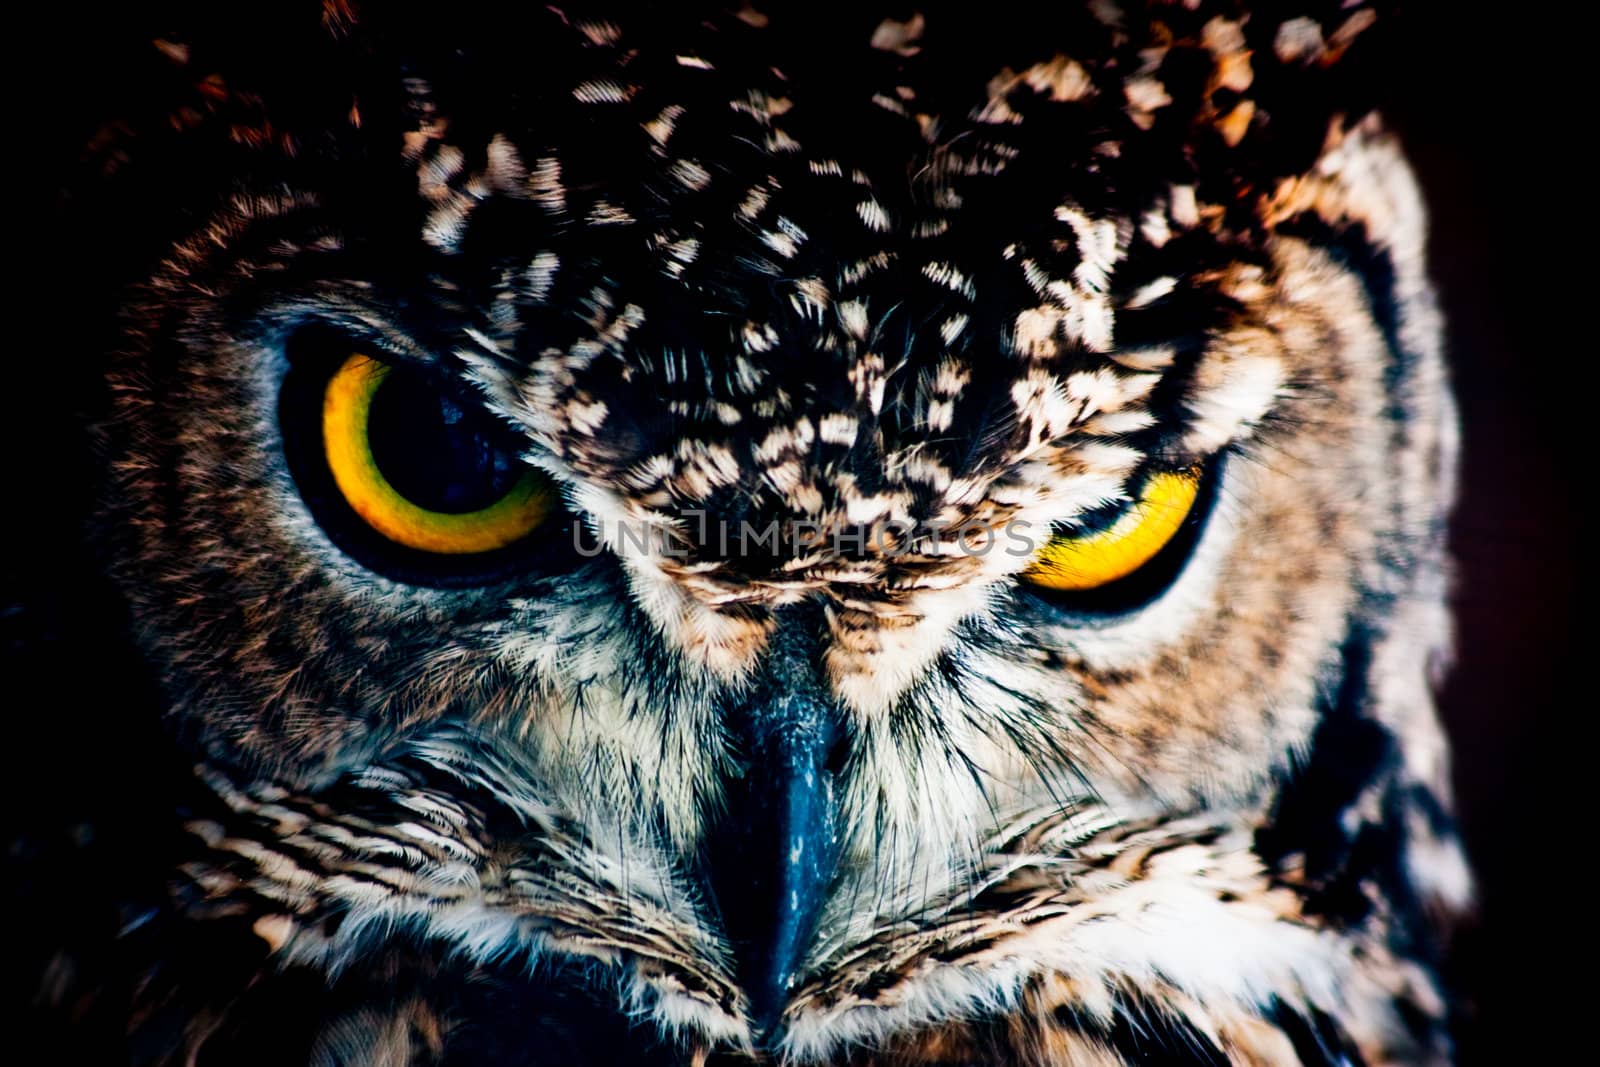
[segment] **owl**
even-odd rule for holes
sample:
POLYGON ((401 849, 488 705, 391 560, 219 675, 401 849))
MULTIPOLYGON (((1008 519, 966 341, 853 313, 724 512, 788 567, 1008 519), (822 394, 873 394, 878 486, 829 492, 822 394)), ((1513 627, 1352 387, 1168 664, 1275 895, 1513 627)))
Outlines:
POLYGON ((126 95, 83 156, 108 255, 127 269, 92 432, 97 482, 90 542, 139 667, 124 702, 161 739, 140 772, 160 816, 115 840, 143 874, 92 879, 121 909, 103 942, 56 951, 34 997, 109 1062, 222 1064, 1365 1065, 1450 1063, 1453 993, 1439 976, 1450 927, 1472 905, 1432 694, 1450 649, 1444 533, 1455 479, 1456 429, 1424 254, 1425 210, 1400 146, 1375 109, 1389 8, 1351 0, 1082 2, 957 10, 769 4, 434 6, 296 2, 126 16, 126 95))

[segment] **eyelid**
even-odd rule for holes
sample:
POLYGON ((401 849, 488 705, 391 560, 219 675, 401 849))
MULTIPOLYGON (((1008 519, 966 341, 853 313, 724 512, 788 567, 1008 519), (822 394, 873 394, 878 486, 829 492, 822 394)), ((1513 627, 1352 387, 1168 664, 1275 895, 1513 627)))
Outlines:
POLYGON ((362 352, 378 362, 418 378, 474 418, 481 418, 481 424, 509 454, 520 455, 526 443, 518 439, 515 425, 504 415, 488 409, 483 392, 467 386, 451 372, 450 360, 411 340, 410 334, 395 328, 383 329, 363 320, 319 319, 297 327, 286 342, 287 363, 327 377, 329 368, 339 368, 350 352, 362 352))

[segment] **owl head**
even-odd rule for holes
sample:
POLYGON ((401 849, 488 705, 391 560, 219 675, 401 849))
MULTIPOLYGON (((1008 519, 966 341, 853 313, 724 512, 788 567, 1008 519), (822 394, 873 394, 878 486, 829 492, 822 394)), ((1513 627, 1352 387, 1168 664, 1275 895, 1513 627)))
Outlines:
MULTIPOLYGON (((207 858, 189 869, 198 899, 242 906, 281 959, 337 973, 399 938, 479 959, 582 960, 596 986, 676 1039, 824 1059, 841 1047, 1013 1006, 1049 974, 1106 991, 1155 973, 1196 999, 1228 984, 1152 934, 1137 965, 1135 904, 1099 905, 1109 885, 1145 884, 1158 915, 1195 916, 1305 846, 1270 830, 1327 722, 1345 714, 1376 724, 1406 756, 1379 762, 1405 788, 1444 788, 1426 675, 1444 641, 1441 546, 1455 447, 1422 254, 1424 213, 1401 152, 1370 109, 1371 7, 1307 0, 1292 11, 1207 1, 949 13, 814 12, 786 5, 610 12, 559 4, 516 17, 460 3, 419 18, 377 5, 299 5, 250 18, 198 14, 144 41, 149 98, 104 146, 126 205, 146 204, 153 265, 129 296, 106 426, 103 543, 173 729, 217 810, 189 824, 207 858), (1143 869, 1138 834, 1216 855, 1191 871, 1143 869), (1092 912, 1114 929, 1105 944, 1068 937, 1092 912)), ((1270 952, 1239 983, 1290 976, 1305 1001, 1322 987, 1270 952)))

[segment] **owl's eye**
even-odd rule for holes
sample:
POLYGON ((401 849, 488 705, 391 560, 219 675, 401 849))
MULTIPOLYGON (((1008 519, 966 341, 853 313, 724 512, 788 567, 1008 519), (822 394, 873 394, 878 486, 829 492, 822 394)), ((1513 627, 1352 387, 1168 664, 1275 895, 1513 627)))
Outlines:
POLYGON ((562 510, 552 480, 517 458, 514 440, 499 423, 455 400, 425 373, 402 362, 390 362, 317 337, 302 343, 299 360, 293 350, 280 401, 280 421, 292 473, 320 526, 342 549, 373 569, 415 584, 462 584, 494 579, 528 564, 530 551, 547 554, 555 548, 534 535, 562 510))
POLYGON ((391 366, 361 353, 349 356, 328 381, 322 407, 323 445, 328 468, 345 501, 372 529, 396 544, 426 552, 455 555, 487 552, 517 543, 539 526, 550 508, 550 493, 546 480, 498 448, 473 426, 463 410, 421 382, 393 372, 391 366))
POLYGON ((1039 588, 1067 593, 1096 591, 1134 577, 1173 543, 1196 508, 1202 480, 1199 469, 1174 472, 1155 472, 1146 478, 1136 500, 1107 519, 1109 523, 1097 529, 1061 532, 1053 536, 1021 577, 1039 588))

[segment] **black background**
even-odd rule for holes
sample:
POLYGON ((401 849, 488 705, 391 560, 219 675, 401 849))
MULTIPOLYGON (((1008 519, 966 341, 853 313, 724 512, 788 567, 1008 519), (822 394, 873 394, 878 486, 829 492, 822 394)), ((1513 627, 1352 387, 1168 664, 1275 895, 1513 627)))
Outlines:
POLYGON ((1441 711, 1453 741, 1459 809, 1469 852, 1480 881, 1480 916, 1458 943, 1457 972, 1476 1002, 1461 1033, 1463 1063, 1574 1063, 1584 1058, 1586 1019, 1571 1015, 1567 975, 1586 971, 1592 936, 1580 857, 1585 814, 1560 795, 1577 757, 1575 736, 1597 701, 1578 687, 1577 605, 1585 561, 1578 552, 1593 444, 1592 329, 1578 322, 1593 260, 1577 156, 1594 127, 1592 92, 1581 90, 1580 43, 1592 30, 1575 18, 1582 5, 1437 5, 1415 8, 1404 21, 1388 106, 1419 173, 1432 215, 1430 258, 1447 322, 1448 349, 1463 425, 1461 496, 1451 537, 1459 573, 1456 591, 1457 661, 1441 696, 1441 711))
MULTIPOLYGON (((1587 218, 1595 192, 1578 158, 1594 128, 1592 93, 1579 89, 1592 30, 1574 20, 1581 5, 1494 6, 1416 4, 1398 22, 1385 106, 1418 168, 1432 212, 1431 262, 1446 313, 1451 360, 1464 426, 1462 493, 1456 523, 1458 658, 1440 701, 1454 744, 1458 801, 1468 847, 1480 880, 1481 915, 1459 940, 1454 974, 1473 999, 1459 1035, 1465 1064, 1570 1062, 1590 1019, 1570 1014, 1565 988, 1584 984, 1591 923, 1583 852, 1594 814, 1560 797, 1596 699, 1577 688, 1580 549, 1597 406, 1591 391, 1592 329, 1578 320, 1596 299, 1577 292, 1592 274, 1587 218)), ((34 823, 38 813, 86 809, 103 794, 126 789, 129 812, 160 810, 160 794, 125 757, 148 740, 124 715, 136 696, 103 680, 123 676, 112 640, 120 625, 77 542, 89 462, 70 414, 83 369, 81 324, 102 314, 114 296, 95 284, 94 240, 81 244, 83 226, 57 191, 73 166, 104 87, 90 12, 78 9, 13 28, 7 170, 23 183, 11 196, 10 268, 22 277, 0 389, 6 471, 0 633, 3 638, 6 745, 0 755, 7 818, 34 823)), ((115 233, 99 238, 114 257, 115 233)))

